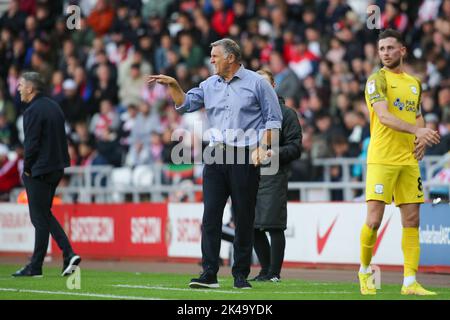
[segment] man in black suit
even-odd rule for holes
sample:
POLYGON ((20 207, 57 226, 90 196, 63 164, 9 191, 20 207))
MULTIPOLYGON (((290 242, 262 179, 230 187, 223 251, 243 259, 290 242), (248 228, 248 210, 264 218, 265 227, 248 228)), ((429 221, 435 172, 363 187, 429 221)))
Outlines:
POLYGON ((20 78, 18 88, 22 101, 28 104, 23 116, 24 132, 25 136, 24 145, 25 150, 24 161, 24 172, 22 176, 27 194, 31 221, 35 229, 35 247, 30 263, 12 275, 16 277, 42 276, 42 265, 48 248, 49 234, 54 238, 63 253, 64 262, 62 276, 72 273, 73 267, 81 262, 81 258, 73 252, 71 245, 63 229, 51 212, 52 203, 56 188, 63 175, 64 168, 70 166, 67 143, 64 125, 65 121, 63 113, 59 105, 54 101, 42 94, 44 84, 39 74, 35 72, 26 72, 20 78))

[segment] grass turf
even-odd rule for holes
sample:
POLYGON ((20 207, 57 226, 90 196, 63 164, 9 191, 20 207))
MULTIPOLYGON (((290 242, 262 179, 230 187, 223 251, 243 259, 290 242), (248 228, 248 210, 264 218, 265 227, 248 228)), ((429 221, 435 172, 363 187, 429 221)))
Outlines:
POLYGON ((396 300, 400 299, 413 300, 428 300, 433 299, 450 300, 450 287, 426 287, 427 289, 436 291, 439 295, 430 297, 402 296, 400 292, 401 284, 393 285, 383 284, 376 296, 361 296, 355 274, 355 282, 320 282, 304 281, 300 279, 285 279, 279 283, 253 282, 253 290, 243 290, 233 289, 233 279, 229 277, 219 277, 220 288, 207 290, 199 289, 189 289, 187 285, 189 280, 196 275, 177 274, 118 272, 82 269, 80 289, 68 289, 66 284, 67 278, 60 277, 60 269, 45 267, 43 278, 12 278, 11 274, 17 270, 17 266, 0 265, 0 300, 52 300, 129 299, 170 299, 193 300, 350 300, 396 300))

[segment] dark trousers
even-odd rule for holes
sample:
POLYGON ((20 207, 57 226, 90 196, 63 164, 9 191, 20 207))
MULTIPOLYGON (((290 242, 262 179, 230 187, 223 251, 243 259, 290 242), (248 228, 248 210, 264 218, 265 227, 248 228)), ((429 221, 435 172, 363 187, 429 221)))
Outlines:
MULTIPOLYGON (((250 272, 253 244, 253 230, 255 214, 256 197, 259 183, 259 169, 247 161, 245 164, 205 164, 203 175, 203 184, 204 210, 202 224, 202 239, 201 243, 202 255, 202 264, 204 272, 213 274, 217 274, 219 267, 219 258, 221 241, 223 210, 230 195, 234 212, 235 234, 233 243, 234 251, 234 263, 232 267, 232 273, 234 277, 240 276, 247 277, 250 272)), ((246 157, 250 152, 246 148, 246 157)), ((219 150, 218 152, 227 152, 219 150)))
POLYGON ((266 231, 264 230, 255 229, 254 248, 261 266, 260 274, 280 277, 281 270, 283 262, 285 249, 286 240, 285 239, 284 230, 280 229, 272 229, 268 230, 271 238, 270 245, 266 235, 266 231))
POLYGON ((43 261, 47 252, 49 240, 49 233, 54 238, 59 247, 63 252, 63 257, 66 258, 73 254, 73 251, 67 236, 59 223, 53 215, 51 211, 52 203, 56 188, 63 175, 63 170, 58 170, 50 173, 35 177, 28 176, 24 174, 23 179, 27 194, 31 221, 35 229, 35 245, 33 254, 31 260, 32 267, 38 269, 42 267, 43 261))

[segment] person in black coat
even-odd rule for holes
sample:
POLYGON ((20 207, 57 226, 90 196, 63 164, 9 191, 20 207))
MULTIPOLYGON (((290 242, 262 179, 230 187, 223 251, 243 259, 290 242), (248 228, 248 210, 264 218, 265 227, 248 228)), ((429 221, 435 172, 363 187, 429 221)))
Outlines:
MULTIPOLYGON (((280 166, 277 174, 273 175, 261 175, 257 198, 254 228, 254 248, 261 266, 261 271, 252 281, 269 281, 276 282, 280 281, 280 277, 281 269, 284 257, 285 245, 285 238, 284 231, 287 225, 287 204, 288 180, 290 172, 290 163, 301 156, 301 152, 302 130, 295 111, 285 106, 284 99, 279 96, 279 101, 281 108, 283 118, 281 132, 280 136, 279 155, 280 166), (269 232, 271 238, 270 245, 265 232, 269 232)), ((267 79, 274 87, 275 85, 272 73, 267 69, 256 71, 267 79)), ((270 157, 272 151, 268 149, 268 156, 270 157)))
POLYGON ((16 277, 30 277, 42 276, 42 266, 48 247, 50 233, 62 251, 64 260, 62 276, 70 274, 74 271, 74 267, 80 263, 81 258, 73 252, 71 245, 63 229, 52 213, 51 209, 54 195, 59 182, 63 176, 64 168, 70 166, 67 142, 64 125, 65 121, 63 112, 58 104, 53 100, 43 95, 44 82, 39 74, 35 72, 26 72, 20 77, 18 89, 22 101, 29 104, 23 115, 24 135, 24 147, 25 151, 24 160, 24 168, 22 178, 26 189, 31 221, 35 229, 35 246, 30 263, 12 275, 16 277))

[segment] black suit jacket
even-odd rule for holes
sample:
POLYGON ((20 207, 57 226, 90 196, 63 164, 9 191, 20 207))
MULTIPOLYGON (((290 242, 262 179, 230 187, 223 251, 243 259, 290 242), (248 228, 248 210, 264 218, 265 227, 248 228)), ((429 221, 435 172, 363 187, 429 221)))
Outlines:
POLYGON ((59 105, 53 100, 48 97, 39 94, 33 98, 23 115, 24 135, 25 135, 24 144, 25 153, 24 158, 24 171, 31 174, 34 177, 54 171, 63 169, 70 166, 67 142, 65 130, 65 120, 64 115, 59 105))

